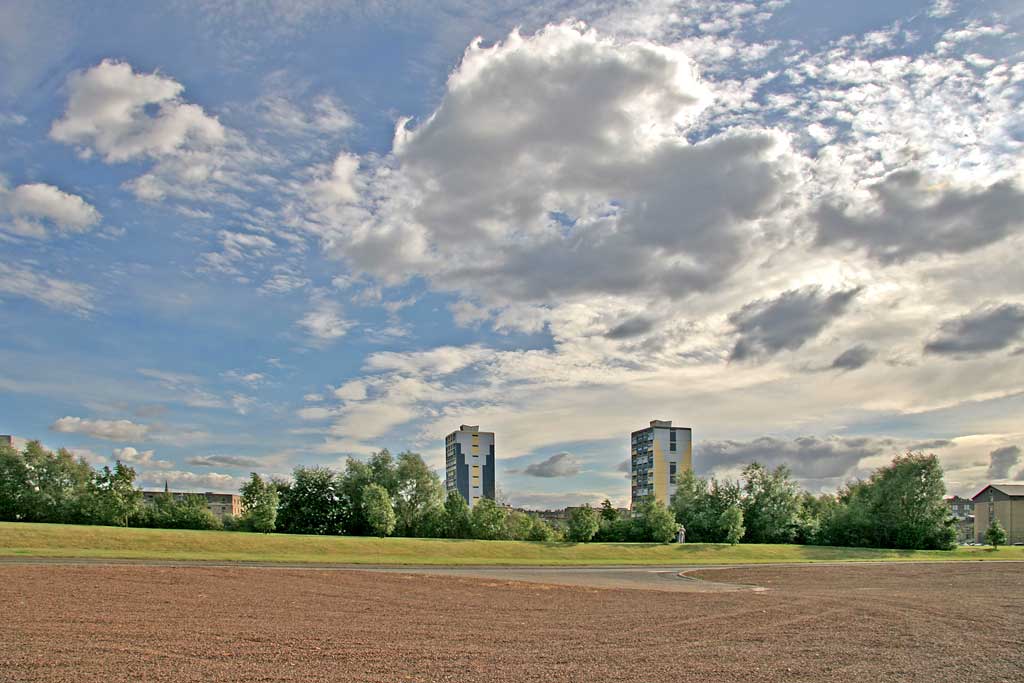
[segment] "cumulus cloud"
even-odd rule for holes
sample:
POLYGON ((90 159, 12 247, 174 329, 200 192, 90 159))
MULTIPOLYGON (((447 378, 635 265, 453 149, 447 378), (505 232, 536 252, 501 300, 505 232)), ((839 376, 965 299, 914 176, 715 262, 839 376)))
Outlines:
POLYGON ((938 332, 925 346, 925 352, 933 354, 959 356, 976 355, 1007 348, 1019 339, 1024 331, 1024 305, 1014 304, 984 306, 961 316, 944 321, 940 326, 938 332))
POLYGON ((1021 448, 1015 445, 1011 445, 995 449, 989 455, 989 462, 987 475, 990 480, 1005 480, 1011 478, 1011 470, 1021 462, 1021 448))
POLYGON ((545 478, 566 477, 573 476, 581 472, 581 461, 570 453, 566 452, 561 452, 552 455, 545 460, 527 465, 522 472, 530 476, 545 478))
POLYGON ((353 267, 392 281, 419 272, 443 289, 458 289, 503 302, 536 301, 594 294, 659 294, 676 299, 713 286, 729 275, 745 254, 752 224, 774 213, 794 179, 786 136, 764 129, 737 129, 690 143, 685 134, 712 96, 683 52, 644 41, 620 41, 574 24, 551 25, 529 37, 516 33, 489 48, 474 42, 450 77, 441 106, 418 126, 403 122, 397 130, 392 155, 379 161, 367 159, 358 204, 353 206, 351 159, 332 171, 331 192, 318 180, 308 188, 313 210, 305 227, 321 236, 327 252, 347 260, 353 267), (325 197, 335 202, 330 212, 323 206, 325 197))
POLYGON ((836 357, 832 362, 830 366, 831 369, 850 371, 858 369, 864 366, 872 360, 876 355, 876 351, 864 344, 858 344, 848 349, 836 357))
POLYGON ((187 492, 213 492, 236 493, 245 482, 244 478, 216 472, 200 473, 176 470, 169 470, 156 473, 142 473, 139 478, 139 484, 144 487, 161 488, 166 484, 173 490, 183 490, 187 492))
POLYGON ((67 193, 54 186, 42 183, 30 183, 8 190, 0 184, 0 229, 18 236, 46 238, 48 225, 63 233, 84 233, 101 220, 101 214, 80 196, 67 193))
POLYGON ((797 290, 790 290, 773 299, 761 299, 748 304, 728 317, 739 336, 731 354, 731 360, 743 360, 757 356, 774 354, 784 350, 798 349, 806 342, 814 338, 832 321, 843 314, 854 297, 859 293, 859 289, 842 290, 826 295, 819 286, 812 286, 797 290))
POLYGON ((904 261, 922 254, 962 253, 997 241, 1024 226, 1024 193, 1010 181, 1001 181, 979 189, 951 188, 948 183, 930 181, 918 170, 900 170, 889 175, 883 180, 868 187, 872 200, 868 207, 843 207, 826 202, 816 211, 819 244, 841 244, 863 247, 869 255, 884 263, 904 261))
POLYGON ((262 466, 262 461, 257 459, 243 456, 225 455, 210 455, 206 456, 197 456, 191 457, 186 460, 186 464, 204 467, 218 467, 249 468, 256 468, 262 466))
POLYGON ((69 98, 64 116, 52 125, 50 135, 54 140, 78 146, 83 154, 100 153, 108 163, 129 161, 143 156, 161 156, 170 154, 192 142, 217 143, 225 138, 225 130, 217 119, 206 114, 201 107, 182 101, 183 85, 157 73, 149 74, 135 73, 130 64, 107 59, 96 66, 69 76, 67 86, 69 98))
POLYGON ((98 438, 116 441, 142 441, 150 434, 150 427, 143 424, 138 424, 128 420, 93 420, 70 416, 65 416, 55 421, 50 427, 52 431, 63 433, 79 433, 98 438))
POLYGON ((114 460, 118 460, 126 464, 141 467, 163 469, 171 469, 175 464, 166 460, 160 460, 155 458, 155 450, 150 450, 140 451, 133 447, 113 448, 112 456, 114 460))
POLYGON ((0 296, 7 294, 31 299, 53 309, 68 311, 85 317, 95 310, 95 294, 93 289, 87 285, 57 278, 47 274, 42 274, 27 266, 16 266, 0 262, 0 296))

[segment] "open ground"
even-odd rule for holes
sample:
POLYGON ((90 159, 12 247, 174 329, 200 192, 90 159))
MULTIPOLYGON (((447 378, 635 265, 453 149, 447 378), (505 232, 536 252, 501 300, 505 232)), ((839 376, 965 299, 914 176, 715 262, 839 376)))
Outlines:
POLYGON ((1024 571, 1019 563, 805 565, 696 570, 692 575, 713 582, 759 586, 766 590, 678 592, 551 585, 466 576, 270 568, 0 564, 0 604, 4 605, 5 647, 0 648, 0 668, 6 681, 189 681, 196 680, 305 681, 933 681, 938 680, 1017 681, 1024 666, 1024 620, 1018 607, 1024 600, 1024 571))

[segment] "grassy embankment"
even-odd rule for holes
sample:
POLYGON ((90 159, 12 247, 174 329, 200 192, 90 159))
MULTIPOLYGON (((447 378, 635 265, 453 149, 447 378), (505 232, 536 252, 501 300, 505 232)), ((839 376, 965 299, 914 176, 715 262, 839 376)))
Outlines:
POLYGON ((296 563, 467 565, 532 565, 693 564, 864 561, 974 560, 1024 560, 1024 547, 1005 547, 993 553, 990 548, 963 548, 953 551, 910 551, 838 548, 789 545, 747 545, 689 544, 683 545, 534 543, 518 542, 424 539, 266 535, 236 532, 165 530, 86 526, 16 523, 0 523, 0 556, 81 558, 283 562, 296 563))

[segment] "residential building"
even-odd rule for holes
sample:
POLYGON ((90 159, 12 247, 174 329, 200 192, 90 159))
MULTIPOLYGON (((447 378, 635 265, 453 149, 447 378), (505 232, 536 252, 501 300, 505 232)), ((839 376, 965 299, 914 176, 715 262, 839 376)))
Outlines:
POLYGON ((447 493, 458 492, 464 498, 471 508, 481 497, 495 499, 495 438, 493 432, 481 432, 478 425, 460 425, 459 429, 446 436, 446 468, 445 485, 447 493))
POLYGON ((652 420, 649 427, 631 433, 631 500, 633 507, 645 500, 652 499, 668 504, 677 487, 678 478, 685 472, 692 469, 692 429, 684 427, 673 427, 671 421, 652 420))
POLYGON ((973 497, 975 523, 974 528, 974 537, 977 542, 984 542, 985 533, 993 521, 997 518, 1006 531, 1008 544, 1024 543, 1024 484, 989 484, 973 497))
POLYGON ((950 514, 956 521, 957 527, 957 541, 962 543, 974 540, 975 534, 974 526, 975 522, 974 511, 974 501, 955 495, 946 497, 945 501, 950 514))
POLYGON ((207 506, 214 515, 222 519, 229 516, 240 516, 242 512, 242 499, 240 495, 236 494, 207 492, 201 493, 194 493, 169 491, 165 486, 165 490, 151 491, 142 491, 144 503, 149 504, 158 496, 166 494, 173 496, 176 501, 183 500, 185 496, 194 495, 205 498, 207 506))
POLYGON ((0 435, 0 446, 6 446, 14 448, 16 450, 23 450, 27 443, 25 439, 22 439, 12 435, 0 435))

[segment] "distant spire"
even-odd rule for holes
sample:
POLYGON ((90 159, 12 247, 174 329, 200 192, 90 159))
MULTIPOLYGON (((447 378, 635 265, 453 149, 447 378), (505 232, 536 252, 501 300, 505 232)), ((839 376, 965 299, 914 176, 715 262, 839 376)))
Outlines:
POLYGON ((165 494, 169 494, 169 485, 167 480, 165 478, 165 494))

